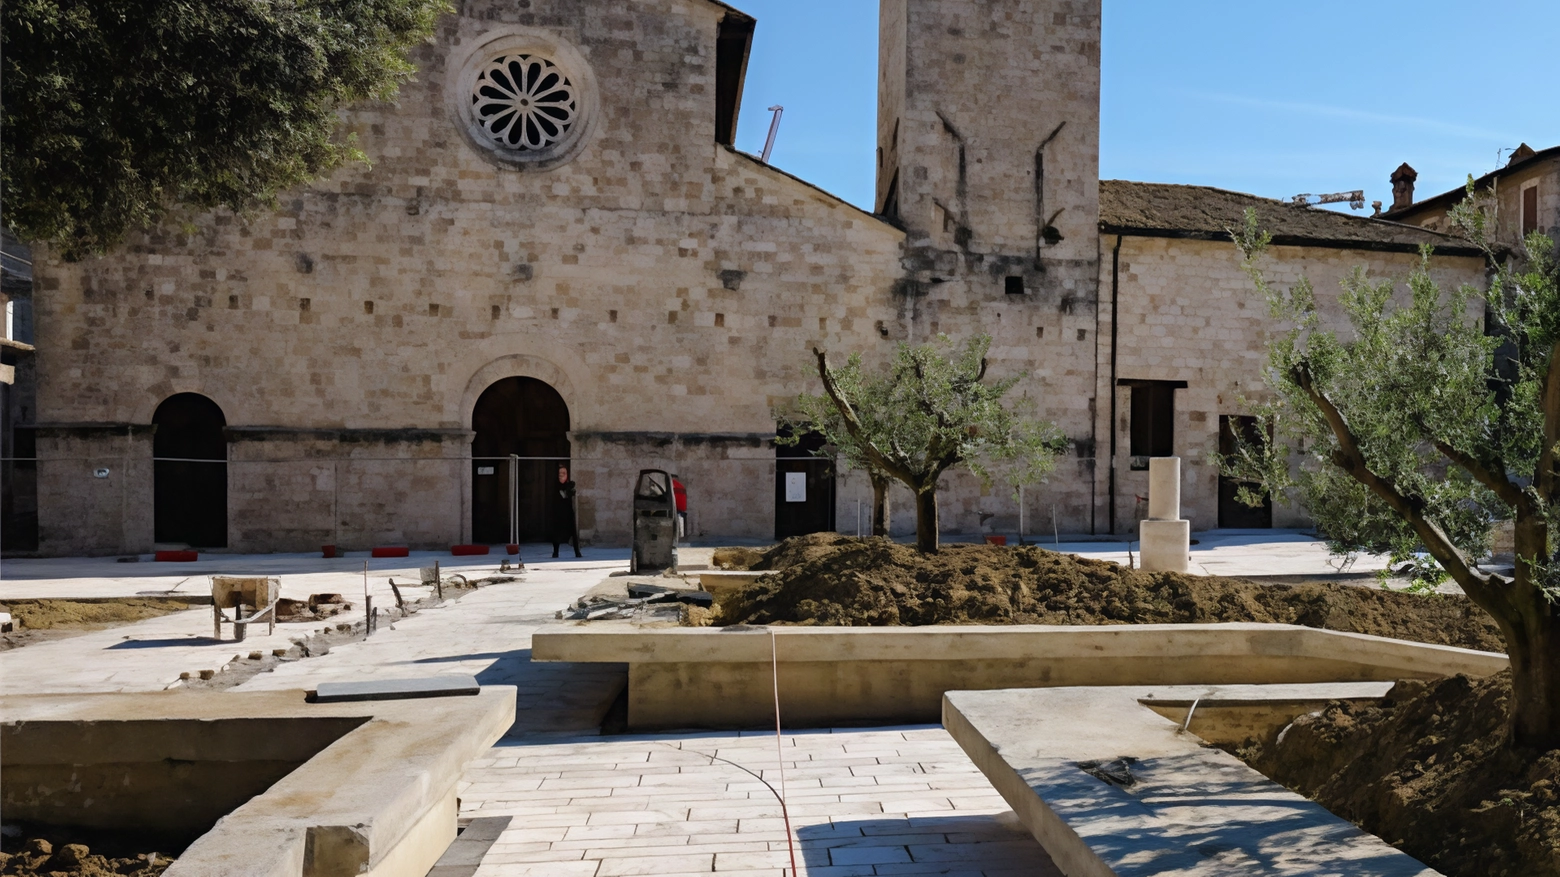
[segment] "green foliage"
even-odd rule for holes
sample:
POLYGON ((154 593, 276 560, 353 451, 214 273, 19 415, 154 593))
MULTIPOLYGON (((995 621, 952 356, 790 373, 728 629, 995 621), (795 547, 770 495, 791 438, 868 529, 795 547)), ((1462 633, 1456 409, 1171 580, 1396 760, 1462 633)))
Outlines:
POLYGON ((1068 439, 1052 424, 1034 419, 1001 401, 1020 379, 1016 377, 986 382, 986 359, 992 338, 980 334, 958 350, 945 335, 934 343, 920 346, 900 345, 884 373, 871 375, 863 368, 860 354, 852 354, 841 367, 829 367, 823 353, 817 353, 825 394, 800 396, 798 426, 818 431, 849 465, 899 480, 917 494, 935 493, 938 478, 949 468, 962 464, 988 485, 997 477, 1014 486, 1044 479, 1066 448, 1068 439))
MULTIPOLYGON (((1348 330, 1336 331, 1324 321, 1314 290, 1305 278, 1284 289, 1268 283, 1258 264, 1269 241, 1249 210, 1244 228, 1232 231, 1246 270, 1267 301, 1275 329, 1264 379, 1272 395, 1257 408, 1262 423, 1285 441, 1242 444, 1219 461, 1225 474, 1255 482, 1270 492, 1296 491, 1336 553, 1378 552, 1414 562, 1420 587, 1433 586, 1462 564, 1442 543, 1473 559, 1487 554, 1493 522, 1534 513, 1549 520, 1549 533, 1557 533, 1556 498, 1539 470, 1544 431, 1541 390, 1560 331, 1560 293, 1557 289, 1553 243, 1539 234, 1528 238, 1524 252, 1503 259, 1488 242, 1488 208, 1470 186, 1468 199, 1454 214, 1455 221, 1490 254, 1495 270, 1488 293, 1466 286, 1444 291, 1431 277, 1429 248, 1406 280, 1406 295, 1394 295, 1394 281, 1370 279, 1360 268, 1344 281, 1338 301, 1348 330)), ((1554 595, 1560 580, 1553 544, 1529 550, 1522 579, 1554 595)))
POLYGON ((7 0, 0 9, 3 102, 0 179, 5 195, 5 219, 23 239, 53 243, 67 259, 111 249, 129 231, 155 223, 175 208, 251 210, 272 203, 276 192, 319 176, 346 161, 364 159, 350 140, 337 136, 338 110, 356 101, 392 99, 414 71, 406 53, 430 34, 437 16, 449 8, 444 0, 7 0))

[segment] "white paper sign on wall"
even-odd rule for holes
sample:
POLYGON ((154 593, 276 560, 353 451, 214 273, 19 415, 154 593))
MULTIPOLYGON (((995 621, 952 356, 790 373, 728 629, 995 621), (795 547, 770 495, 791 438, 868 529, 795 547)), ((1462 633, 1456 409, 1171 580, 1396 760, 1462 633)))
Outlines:
POLYGON ((790 503, 806 502, 806 472, 787 472, 785 476, 785 501, 790 503))
POLYGON ((495 466, 477 466, 477 475, 493 475, 495 472, 495 466))

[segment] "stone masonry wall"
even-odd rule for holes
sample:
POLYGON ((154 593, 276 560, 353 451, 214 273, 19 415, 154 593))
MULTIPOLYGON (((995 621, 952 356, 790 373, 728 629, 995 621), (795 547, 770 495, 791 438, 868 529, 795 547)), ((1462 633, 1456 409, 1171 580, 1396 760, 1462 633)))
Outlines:
POLYGON ((471 434, 463 430, 398 431, 394 432, 272 429, 248 430, 230 429, 228 473, 229 545, 252 551, 310 551, 329 544, 351 551, 389 544, 431 548, 466 542, 469 531, 469 456, 471 434))
MULTIPOLYGON (((1026 503, 1058 511, 1063 529, 1087 533, 1093 524, 1096 308, 1098 276, 1098 147, 1100 4, 1095 0, 890 0, 884 3, 880 48, 904 45, 903 101, 884 99, 879 122, 880 146, 898 162, 880 169, 880 193, 885 175, 898 173, 898 218, 906 230, 903 278, 897 287, 899 319, 884 327, 890 336, 918 343, 943 332, 962 340, 971 325, 994 336, 989 358, 992 376, 1025 375, 1012 394, 1028 404, 1034 414, 1057 423, 1075 444, 1049 483, 1026 491, 1026 503)), ((1017 506, 1005 489, 982 490, 970 479, 954 475, 942 518, 966 532, 984 527, 1017 528, 1017 506)), ((880 94, 890 90, 900 61, 888 59, 880 94)))
MULTIPOLYGON (((1031 372, 1020 391, 1059 410, 1084 409, 1091 381, 1052 386, 1078 362, 1092 369, 1085 339, 1057 340, 1058 362, 1033 368, 1028 345, 1038 326, 1092 320, 1059 310, 1060 291, 1014 302, 989 289, 912 300, 898 292, 902 231, 713 140, 715 32, 723 9, 704 0, 660 0, 627 5, 539 2, 470 4, 441 22, 435 41, 417 52, 418 74, 393 105, 362 106, 345 114, 346 123, 372 161, 283 196, 278 211, 243 218, 220 212, 196 219, 193 234, 172 225, 137 236, 116 255, 69 264, 39 253, 39 422, 148 424, 158 403, 176 392, 198 392, 216 401, 233 429, 469 431, 475 398, 494 381, 520 374, 545 380, 563 395, 575 434, 772 434, 775 410, 816 384, 809 351, 816 345, 881 361, 898 340, 994 331, 996 373, 1031 372), (587 60, 601 95, 591 139, 574 160, 546 173, 498 167, 469 145, 452 120, 450 60, 491 28, 533 29, 573 45, 587 60)), ((241 440, 230 447, 230 547, 235 550, 309 549, 328 540, 436 544, 469 534, 469 475, 454 463, 359 465, 327 476, 325 458, 351 458, 359 449, 301 439, 266 445, 293 463, 239 462, 258 450, 241 440), (338 480, 334 521, 324 511, 326 485, 338 480), (365 495, 343 505, 348 482, 365 495)), ((699 475, 707 532, 763 537, 773 530, 772 449, 719 452, 699 475)), ((135 533, 79 508, 100 490, 87 467, 61 464, 42 500, 52 521, 43 550, 59 552, 90 545, 128 552, 151 548, 150 525, 135 533)), ((616 501, 642 463, 658 459, 657 443, 616 442, 621 462, 582 472, 582 514, 599 539, 618 538, 616 501)), ((444 459, 462 452, 446 439, 426 437, 397 444, 392 456, 444 459)), ((130 500, 150 511, 149 485, 130 500)))
POLYGON ((153 533, 151 442, 151 427, 120 423, 72 427, 40 427, 37 431, 37 480, 39 500, 39 542, 54 554, 99 555, 123 552, 126 545, 151 546, 153 533), (106 477, 97 477, 98 470, 106 470, 106 477))
MULTIPOLYGON (((1266 391, 1262 378, 1271 323, 1265 303, 1241 270, 1233 243, 1128 236, 1120 240, 1117 379, 1185 380, 1189 387, 1176 391, 1174 422, 1175 451, 1182 459, 1182 513, 1198 531, 1218 527, 1218 474, 1207 458, 1218 446, 1219 416, 1251 413, 1242 399, 1261 399, 1266 391)), ((1273 284, 1289 285, 1306 275, 1313 285, 1325 325, 1343 332, 1349 325, 1338 304, 1339 283, 1361 265, 1371 277, 1404 279, 1418 261, 1418 255, 1290 246, 1271 248, 1263 267, 1273 284)), ((1116 387, 1116 533, 1136 531, 1137 496, 1147 496, 1148 472, 1129 470, 1130 428, 1130 388, 1116 387)), ((1102 268, 1101 382, 1100 386, 1102 477, 1108 471, 1109 405, 1110 266, 1108 256, 1102 268)), ((1483 263, 1475 257, 1436 257, 1431 274, 1444 285, 1484 283, 1483 263)), ((1274 509, 1274 527, 1296 527, 1310 524, 1303 509, 1278 501, 1274 509)), ((1108 508, 1097 511, 1102 532, 1108 527, 1108 508)), ((1115 236, 1102 238, 1102 251, 1116 247, 1115 236)), ((1101 489, 1100 501, 1108 504, 1108 490, 1101 489)))

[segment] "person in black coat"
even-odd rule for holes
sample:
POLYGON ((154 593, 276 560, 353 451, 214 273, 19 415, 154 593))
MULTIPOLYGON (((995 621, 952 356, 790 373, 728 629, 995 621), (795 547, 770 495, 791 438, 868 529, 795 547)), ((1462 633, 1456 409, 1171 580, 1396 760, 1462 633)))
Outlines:
POLYGON ((559 465, 557 475, 557 481, 550 495, 551 513, 551 539, 553 546, 552 558, 558 558, 560 545, 569 544, 573 547, 576 558, 581 557, 575 508, 576 485, 569 477, 568 465, 559 465))

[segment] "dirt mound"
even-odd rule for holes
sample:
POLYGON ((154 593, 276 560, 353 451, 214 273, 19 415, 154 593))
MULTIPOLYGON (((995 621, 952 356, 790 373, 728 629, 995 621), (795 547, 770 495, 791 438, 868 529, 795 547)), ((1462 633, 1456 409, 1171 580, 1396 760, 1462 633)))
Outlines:
POLYGON ((1318 713, 1300 717, 1270 746, 1253 745, 1236 753, 1263 773, 1359 825, 1451 877, 1560 877, 1560 749, 1545 753, 1513 751, 1502 746, 1511 682, 1510 671, 1483 679, 1458 676, 1432 682, 1401 681, 1378 707, 1336 702, 1318 713))
POLYGON ((1111 624, 1241 622, 1288 623, 1493 651, 1504 650, 1495 624, 1465 597, 1440 595, 1424 597, 1340 584, 1265 585, 1238 579, 1136 571, 1114 564, 1028 547, 949 545, 930 557, 885 539, 816 534, 790 539, 765 551, 749 568, 775 571, 725 596, 717 606, 714 622, 721 625, 782 623, 857 626, 955 624, 1111 624))
POLYGON ((170 858, 152 852, 120 856, 95 854, 88 845, 77 843, 55 843, 43 838, 33 838, 19 844, 15 852, 0 852, 0 874, 48 877, 159 877, 174 861, 170 858))

